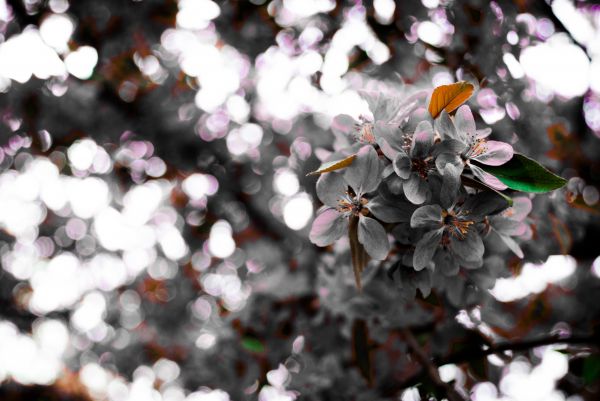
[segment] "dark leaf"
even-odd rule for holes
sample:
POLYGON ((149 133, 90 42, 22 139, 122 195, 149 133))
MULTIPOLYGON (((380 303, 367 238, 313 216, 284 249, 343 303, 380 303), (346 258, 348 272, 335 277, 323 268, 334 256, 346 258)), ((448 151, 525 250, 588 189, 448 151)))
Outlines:
POLYGON ((511 160, 500 166, 489 166, 481 164, 476 165, 497 178, 509 188, 525 192, 542 193, 548 192, 560 188, 566 184, 566 180, 561 177, 554 174, 535 161, 521 154, 515 153, 511 160))

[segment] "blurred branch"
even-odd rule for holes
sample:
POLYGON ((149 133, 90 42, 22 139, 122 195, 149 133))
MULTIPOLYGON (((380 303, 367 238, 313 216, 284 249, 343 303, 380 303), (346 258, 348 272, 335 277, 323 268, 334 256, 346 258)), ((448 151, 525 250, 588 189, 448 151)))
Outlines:
POLYGON ((433 382, 437 384, 434 378, 436 375, 439 378, 437 367, 452 363, 457 364, 473 361, 494 354, 501 353, 507 351, 527 351, 537 347, 556 344, 587 345, 597 347, 600 342, 600 333, 594 333, 587 335, 574 335, 570 337, 561 337, 557 335, 552 335, 526 340, 511 342, 504 342, 496 344, 484 349, 480 348, 468 348, 451 354, 443 358, 434 358, 430 360, 417 343, 412 332, 408 329, 404 329, 403 333, 409 346, 415 353, 415 355, 424 368, 401 382, 392 384, 384 390, 383 395, 387 396, 394 395, 403 390, 416 385, 423 379, 424 374, 427 374, 433 382))
POLYGON ((437 366, 432 361, 421 347, 416 339, 410 329, 404 328, 402 333, 408 345, 412 349, 413 354, 425 370, 427 374, 436 387, 445 393, 445 394, 450 401, 466 401, 452 386, 445 382, 440 378, 437 366))
POLYGON ((512 342, 506 342, 498 343, 486 349, 465 349, 452 354, 445 358, 442 358, 436 361, 438 365, 442 365, 450 363, 457 363, 469 361, 481 358, 490 355, 507 351, 524 351, 541 346, 557 344, 586 345, 597 345, 600 339, 600 335, 595 333, 591 335, 574 335, 570 337, 561 337, 557 335, 552 335, 535 339, 512 342))

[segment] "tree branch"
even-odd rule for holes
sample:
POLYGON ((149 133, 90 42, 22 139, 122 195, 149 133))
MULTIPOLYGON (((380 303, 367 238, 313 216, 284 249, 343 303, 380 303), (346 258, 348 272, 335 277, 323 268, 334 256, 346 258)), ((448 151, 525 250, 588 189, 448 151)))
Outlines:
MULTIPOLYGON (((594 333, 586 335, 579 334, 564 338, 556 335, 552 335, 520 341, 499 343, 484 349, 477 349, 469 348, 451 354, 446 357, 429 359, 425 356, 425 365, 422 360, 423 355, 419 356, 416 350, 415 354, 424 368, 401 382, 393 384, 386 388, 382 395, 387 396, 392 396, 405 389, 419 383, 426 372, 431 379, 433 367, 437 375, 437 367, 451 363, 458 364, 478 359, 490 355, 500 353, 507 351, 526 351, 537 347, 556 344, 587 345, 598 348, 598 344, 600 344, 600 333, 594 333)), ((411 343, 410 336, 416 343, 416 340, 409 329, 402 329, 410 349, 415 349, 411 343), (407 331, 410 335, 405 334, 407 331)), ((417 342, 416 346, 420 348, 417 342)))
POLYGON ((506 342, 498 343, 486 349, 465 349, 452 354, 444 358, 436 359, 436 364, 441 365, 452 363, 457 363, 469 361, 490 355, 500 353, 507 351, 525 351, 534 348, 547 345, 558 344, 585 345, 597 345, 600 337, 597 333, 590 335, 574 335, 566 338, 556 335, 552 335, 533 339, 514 342, 506 342))
POLYGON ((409 328, 402 329, 402 333, 408 345, 412 349, 413 354, 425 370, 427 374, 437 388, 444 392, 449 401, 466 401, 452 386, 445 382, 440 378, 437 366, 433 363, 419 344, 409 328))

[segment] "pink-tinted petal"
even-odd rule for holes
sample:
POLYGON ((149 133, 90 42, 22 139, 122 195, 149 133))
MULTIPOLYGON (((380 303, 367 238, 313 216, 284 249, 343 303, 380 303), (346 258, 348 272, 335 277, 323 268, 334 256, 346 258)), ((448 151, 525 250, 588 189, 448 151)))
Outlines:
POLYGON ((336 210, 332 208, 327 208, 318 214, 313 222, 309 237, 311 241, 318 246, 325 246, 331 244, 341 237, 347 232, 348 222, 346 218, 336 210))
POLYGON ((331 127, 332 131, 335 133, 341 134, 346 136, 353 135, 356 131, 356 125, 357 123, 355 119, 350 116, 345 114, 341 114, 334 117, 331 127))
POLYGON ((513 236, 519 236, 525 233, 527 225, 521 222, 513 220, 500 216, 493 216, 490 220, 492 227, 498 232, 506 235, 513 236))
POLYGON ((471 110, 468 105, 463 105, 456 111, 455 118, 455 124, 456 128, 460 136, 461 132, 463 135, 466 134, 475 133, 476 129, 475 122, 471 110))
POLYGON ((477 130, 476 130, 474 134, 477 139, 481 139, 486 138, 492 133, 492 129, 490 128, 483 128, 485 129, 477 130))
POLYGON ((494 166, 498 166, 503 164, 510 160, 513 156, 514 151, 511 145, 507 143, 498 141, 488 141, 485 143, 486 151, 472 159, 484 164, 494 166))
POLYGON ((521 221, 525 219, 532 209, 532 202, 528 197, 524 197, 520 196, 522 197, 517 197, 513 198, 513 206, 508 210, 510 211, 505 212, 506 217, 508 217, 514 220, 521 221))
POLYGON ((423 121, 418 124, 413 135, 412 140, 410 152, 411 157, 416 158, 423 158, 429 155, 430 150, 433 145, 434 139, 434 134, 433 129, 431 125, 428 121, 423 121))
POLYGON ((484 183, 493 188, 497 190, 503 190, 507 188, 507 186, 501 182, 498 178, 486 172, 479 167, 475 166, 471 164, 470 166, 471 170, 475 177, 484 183))

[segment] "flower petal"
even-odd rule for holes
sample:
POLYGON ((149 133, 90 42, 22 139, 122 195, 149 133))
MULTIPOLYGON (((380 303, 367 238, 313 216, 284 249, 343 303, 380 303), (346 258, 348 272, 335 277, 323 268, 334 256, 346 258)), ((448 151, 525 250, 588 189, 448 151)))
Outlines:
POLYGON ((498 234, 502 240, 515 255, 522 259, 524 256, 523 252, 521 248, 517 242, 512 238, 510 236, 498 233, 498 234))
POLYGON ((441 174, 443 174, 445 167, 449 164, 455 167, 459 172, 460 175, 464 169, 464 164, 460 156, 454 153, 442 153, 437 157, 435 162, 437 170, 441 174))
POLYGON ((510 160, 513 156, 514 151, 511 145, 507 143, 498 141, 488 141, 485 143, 486 151, 480 155, 473 157, 473 159, 485 165, 498 166, 503 164, 510 160))
POLYGON ((317 181, 316 186, 317 197, 326 205, 335 208, 338 206, 338 201, 344 194, 347 190, 347 185, 340 173, 330 172, 321 175, 317 181))
POLYGON ((335 116, 332 122, 331 126, 331 130, 336 134, 344 135, 345 136, 349 136, 353 135, 356 131, 356 126, 357 122, 354 118, 348 115, 344 114, 339 115, 335 116))
POLYGON ((384 260, 388 255, 390 248, 390 244, 385 230, 381 224, 374 219, 360 215, 359 219, 358 234, 358 240, 364 247, 366 251, 373 260, 384 260))
POLYGON ((410 152, 411 157, 416 158, 424 158, 428 156, 432 146, 434 142, 434 134, 433 129, 431 125, 428 121, 421 121, 417 126, 412 138, 410 152))
POLYGON ((354 190, 357 195, 374 191, 378 186, 381 181, 381 167, 379 158, 377 153, 371 145, 364 146, 358 151, 357 156, 352 165, 345 169, 344 177, 346 181, 354 190))
POLYGON ((361 91, 358 92, 367 102, 372 113, 375 121, 388 121, 395 117, 401 105, 400 103, 401 99, 396 96, 393 97, 382 93, 378 91, 361 91))
POLYGON ((376 141, 380 148, 383 154, 390 160, 394 160, 397 156, 399 153, 399 151, 395 149, 389 144, 387 140, 383 138, 377 137, 377 133, 376 136, 376 141))
POLYGON ((504 210, 507 206, 506 200, 492 191, 482 191, 467 198, 460 209, 468 213, 470 220, 478 222, 483 220, 487 216, 493 215, 504 210))
POLYGON ((514 220, 501 216, 492 216, 490 219, 490 223, 495 230, 500 233, 505 235, 514 236, 519 236, 524 234, 528 225, 520 221, 514 220))
POLYGON ((475 229, 470 229, 465 236, 464 239, 453 239, 451 242, 451 248, 458 260, 460 264, 466 267, 479 267, 483 262, 483 255, 485 250, 483 242, 481 238, 475 229))
POLYGON ((492 175, 486 172, 480 168, 470 163, 471 170, 475 177, 484 183, 493 188, 497 190, 503 190, 509 187, 502 183, 499 179, 492 175))
POLYGON ((489 128, 485 128, 478 130, 476 130, 474 134, 477 139, 487 138, 492 132, 492 129, 488 127, 489 128))
POLYGON ((399 152, 393 162, 394 170, 399 177, 403 179, 407 179, 410 177, 411 169, 411 160, 409 156, 403 152, 399 152))
POLYGON ((416 248, 413 257, 413 268, 418 271, 426 267, 430 262, 438 247, 442 237, 443 229, 426 232, 416 245, 416 248))
POLYGON ((453 139, 445 139, 437 144, 434 149, 433 154, 438 155, 444 153, 451 153, 459 155, 463 153, 467 149, 467 144, 457 140, 453 139))
POLYGON ((452 254, 446 250, 441 247, 438 252, 436 252, 433 259, 435 263, 436 272, 441 272, 444 276, 448 276, 448 277, 457 275, 460 269, 459 265, 452 254))
POLYGON ((429 227, 437 225, 437 226, 441 225, 442 221, 442 208, 438 205, 424 205, 426 206, 419 207, 413 214, 410 221, 412 228, 425 227, 429 226, 429 227))
POLYGON ((508 217, 514 220, 521 221, 525 219, 532 209, 532 204, 531 200, 527 197, 519 196, 521 197, 513 197, 513 206, 508 210, 512 210, 512 211, 508 217))
POLYGON ((475 122, 471 110, 468 105, 463 105, 456 111, 455 118, 455 125, 459 135, 471 134, 475 133, 476 129, 475 122))
POLYGON ((348 229, 348 221, 344 216, 332 208, 327 208, 319 213, 313 222, 309 237, 311 242, 318 246, 324 246, 332 244, 346 233, 348 229))
POLYGON ((450 117, 446 111, 442 111, 440 115, 434 122, 434 128, 440 135, 443 140, 451 139, 465 143, 465 140, 461 140, 457 133, 456 128, 450 117))
MULTIPOLYGON (((379 144, 379 140, 385 140, 390 147, 396 151, 402 149, 403 141, 403 134, 398 125, 392 124, 386 122, 380 121, 376 121, 373 128, 376 139, 379 144)), ((392 160, 394 158, 387 156, 392 160)))
POLYGON ((408 222, 411 220, 411 216, 415 208, 412 204, 399 200, 395 200, 393 204, 379 195, 368 202, 367 207, 374 216, 385 223, 391 223, 408 222))
POLYGON ((460 174, 461 176, 461 171, 456 167, 449 163, 444 167, 442 187, 440 194, 440 198, 441 206, 448 210, 455 203, 461 183, 460 174))
POLYGON ((418 205, 424 203, 427 199, 430 193, 430 190, 427 182, 416 173, 412 173, 407 181, 403 185, 404 193, 407 199, 413 204, 418 205))

